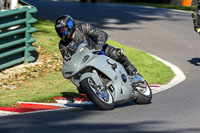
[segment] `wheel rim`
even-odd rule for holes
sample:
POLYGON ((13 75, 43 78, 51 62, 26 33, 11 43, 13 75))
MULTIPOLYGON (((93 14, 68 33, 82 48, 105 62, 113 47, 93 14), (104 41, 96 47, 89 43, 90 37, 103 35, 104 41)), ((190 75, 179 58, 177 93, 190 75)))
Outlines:
POLYGON ((97 95, 103 102, 108 103, 109 103, 109 104, 113 102, 112 96, 111 95, 108 89, 104 88, 106 87, 102 88, 101 86, 97 86, 95 82, 90 78, 88 78, 88 81, 89 85, 94 93, 96 94, 94 95, 97 95))

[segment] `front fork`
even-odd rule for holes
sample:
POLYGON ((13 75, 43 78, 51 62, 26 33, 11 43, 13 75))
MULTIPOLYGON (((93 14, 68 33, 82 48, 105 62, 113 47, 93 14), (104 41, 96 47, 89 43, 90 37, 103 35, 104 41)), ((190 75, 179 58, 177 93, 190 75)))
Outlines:
POLYGON ((104 88, 105 88, 105 87, 102 80, 101 79, 100 75, 98 74, 97 70, 93 69, 92 72, 97 76, 95 77, 99 77, 99 79, 102 84, 97 86, 100 90, 104 88))
POLYGON ((102 83, 102 85, 97 86, 101 89, 99 90, 103 90, 108 89, 111 93, 111 95, 114 91, 114 89, 111 83, 110 85, 109 83, 106 85, 105 85, 103 80, 102 80, 100 75, 99 74, 97 70, 93 69, 92 71, 95 75, 96 74, 97 77, 99 77, 99 79, 102 83))

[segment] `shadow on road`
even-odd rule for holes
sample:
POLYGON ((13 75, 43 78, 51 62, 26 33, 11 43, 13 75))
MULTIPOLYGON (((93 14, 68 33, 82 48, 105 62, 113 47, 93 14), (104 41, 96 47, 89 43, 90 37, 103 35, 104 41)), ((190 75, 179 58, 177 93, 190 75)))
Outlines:
POLYGON ((56 1, 48 1, 36 0, 38 1, 32 0, 27 0, 29 3, 37 7, 39 11, 34 15, 37 17, 50 20, 55 21, 59 16, 68 14, 69 15, 70 15, 76 20, 83 22, 87 22, 91 23, 97 27, 103 29, 129 30, 134 29, 139 29, 144 28, 144 25, 141 25, 141 27, 128 26, 128 27, 124 25, 130 24, 134 24, 136 23, 140 25, 141 21, 145 21, 168 20, 181 21, 181 17, 183 14, 176 12, 170 12, 169 10, 156 8, 143 7, 143 8, 136 6, 127 6, 115 4, 108 4, 98 3, 94 4, 90 3, 68 2, 56 1))
MULTIPOLYGON (((101 110, 89 101, 88 103, 82 104, 67 104, 67 106, 72 107, 77 107, 88 110, 97 111, 103 111, 101 110)), ((76 93, 72 92, 62 92, 61 94, 63 95, 61 96, 69 99, 72 98, 84 98, 84 96, 82 96, 76 93)), ((136 105, 133 101, 129 101, 127 102, 119 104, 121 103, 119 103, 115 105, 115 108, 119 108, 131 106, 136 105)))
MULTIPOLYGON (((104 132, 115 133, 122 133, 120 132, 127 133, 181 133, 200 132, 200 128, 186 129, 184 127, 181 129, 171 129, 168 127, 164 128, 167 130, 158 130, 160 126, 161 127, 168 124, 174 124, 169 122, 159 121, 134 122, 134 116, 133 118, 133 122, 123 122, 119 121, 107 122, 104 121, 104 115, 105 113, 110 114, 110 115, 114 113, 115 114, 117 112, 109 111, 93 111, 81 109, 69 109, 57 111, 49 112, 37 113, 21 115, 16 116, 2 117, 0 119, 0 132, 3 133, 13 133, 11 132, 20 133, 24 132, 29 133, 59 133, 63 132, 72 133, 74 132, 79 133, 100 133, 104 132), (98 122, 94 120, 94 115, 98 116, 103 118, 98 120, 98 122), (85 118, 90 119, 91 119, 90 122, 84 121, 85 118), (92 113, 93 117, 90 117, 92 113), (153 130, 157 128, 157 130, 153 130)), ((107 115, 107 117, 112 117, 108 115, 107 115)), ((119 120, 118 118, 115 119, 119 120)))
POLYGON ((190 60, 187 61, 194 65, 196 66, 200 66, 200 58, 193 58, 190 60))

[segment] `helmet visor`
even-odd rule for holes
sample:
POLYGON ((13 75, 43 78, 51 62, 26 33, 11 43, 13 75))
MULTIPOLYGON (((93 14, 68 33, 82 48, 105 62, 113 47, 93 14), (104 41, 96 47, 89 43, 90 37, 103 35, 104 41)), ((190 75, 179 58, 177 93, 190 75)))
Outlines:
POLYGON ((68 35, 68 31, 69 32, 67 27, 64 27, 59 30, 59 31, 61 34, 61 36, 62 38, 68 35))

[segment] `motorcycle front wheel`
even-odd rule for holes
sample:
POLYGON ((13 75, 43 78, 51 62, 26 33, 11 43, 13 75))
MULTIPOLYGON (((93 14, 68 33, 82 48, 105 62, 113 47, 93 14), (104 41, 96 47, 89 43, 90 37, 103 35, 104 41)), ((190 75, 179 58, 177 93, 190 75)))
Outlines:
POLYGON ((92 78, 87 78, 83 80, 82 80, 80 84, 81 88, 82 88, 90 100, 98 107, 103 110, 110 110, 114 108, 114 100, 111 93, 107 88, 106 86, 97 86, 95 82, 94 82, 92 78))

